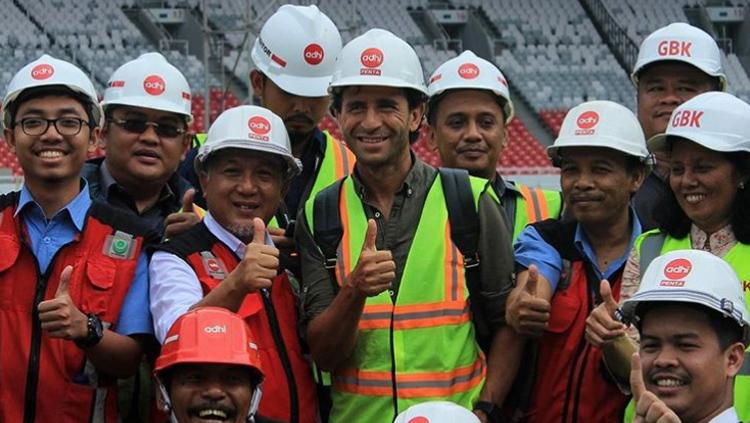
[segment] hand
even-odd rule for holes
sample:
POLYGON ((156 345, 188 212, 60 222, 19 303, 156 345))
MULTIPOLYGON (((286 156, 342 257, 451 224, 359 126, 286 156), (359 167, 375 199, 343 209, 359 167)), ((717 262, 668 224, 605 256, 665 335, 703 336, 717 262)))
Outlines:
POLYGON ((69 294, 68 290, 73 267, 69 265, 65 267, 61 273, 59 285, 53 299, 43 301, 39 303, 38 308, 39 318, 42 330, 46 331, 50 337, 71 340, 76 340, 85 338, 88 334, 87 316, 77 308, 69 294))
POLYGON ((395 275, 396 266, 390 251, 376 251, 377 224, 373 219, 369 219, 366 235, 358 262, 355 268, 348 276, 346 283, 366 296, 375 296, 386 290, 391 288, 395 275))
POLYGON ((195 213, 193 205, 195 194, 195 190, 191 188, 186 191, 183 197, 181 211, 169 214, 165 220, 165 238, 171 238, 187 230, 197 224, 201 221, 200 217, 195 213))
POLYGON ((546 299, 537 297, 537 287, 539 276, 537 266, 531 265, 528 270, 528 277, 524 288, 519 294, 514 301, 510 302, 506 311, 506 319, 509 325, 511 325, 517 333, 528 336, 535 337, 541 336, 547 328, 550 317, 550 302, 546 299))
POLYGON ((590 314, 586 321, 586 328, 585 335, 588 342, 594 346, 600 348, 610 344, 618 337, 625 335, 626 326, 621 322, 616 319, 615 314, 618 308, 618 303, 614 300, 609 282, 603 279, 600 284, 600 294, 603 301, 590 314))
POLYGON ((279 250, 272 246, 265 244, 266 230, 265 224, 261 219, 257 217, 253 219, 254 233, 252 241, 247 246, 244 256, 232 274, 237 274, 240 285, 248 292, 253 292, 263 288, 271 288, 273 279, 277 275, 279 264, 279 250))
POLYGON ((288 255, 293 253, 297 250, 293 238, 287 237, 285 234, 285 229, 281 228, 267 228, 268 231, 275 246, 283 253, 288 255))
POLYGON ((632 423, 680 423, 678 416, 662 401, 653 393, 646 390, 639 354, 635 352, 631 358, 630 388, 635 402, 635 417, 632 423))

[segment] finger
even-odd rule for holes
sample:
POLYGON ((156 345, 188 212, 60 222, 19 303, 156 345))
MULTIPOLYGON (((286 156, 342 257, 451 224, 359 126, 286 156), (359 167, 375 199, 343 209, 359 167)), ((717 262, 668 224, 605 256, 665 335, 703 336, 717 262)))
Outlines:
POLYGON ((52 299, 53 300, 48 300, 40 302, 37 307, 40 317, 44 314, 58 309, 62 306, 62 302, 58 300, 52 299))
POLYGON ((639 354, 636 351, 631 357, 630 387, 634 399, 637 403, 640 398, 646 391, 645 383, 643 377, 641 363, 639 354))
POLYGON ((551 307, 549 301, 545 300, 541 298, 527 298, 520 300, 521 310, 525 310, 542 313, 549 313, 551 307))
POLYGON ((260 244, 265 245, 266 228, 265 224, 262 219, 255 217, 253 221, 254 232, 252 242, 254 244, 260 244))
POLYGON ((73 268, 70 264, 63 269, 61 273, 60 280, 57 290, 55 294, 55 298, 65 295, 69 295, 68 294, 69 285, 73 268))
POLYGON ((538 275, 538 270, 536 265, 530 265, 528 271, 528 278, 526 282, 525 290, 529 295, 535 296, 537 291, 538 275))
POLYGON ((285 233, 285 229, 276 227, 268 227, 267 229, 268 233, 272 236, 283 236, 285 233))
POLYGON ((183 197, 182 202, 182 211, 188 213, 194 212, 193 206, 195 195, 195 189, 190 188, 186 191, 183 197))
POLYGON ((600 284, 600 294, 605 305, 610 315, 614 315, 614 312, 617 310, 618 306, 617 302, 614 300, 610 284, 605 278, 600 284))
POLYGON ((55 331, 62 330, 68 326, 63 322, 59 320, 53 320, 51 321, 45 321, 41 322, 41 329, 42 329, 49 332, 50 331, 55 331))
POLYGON ((377 225, 374 219, 368 219, 368 223, 367 230, 365 236, 365 240, 361 251, 376 251, 377 225))

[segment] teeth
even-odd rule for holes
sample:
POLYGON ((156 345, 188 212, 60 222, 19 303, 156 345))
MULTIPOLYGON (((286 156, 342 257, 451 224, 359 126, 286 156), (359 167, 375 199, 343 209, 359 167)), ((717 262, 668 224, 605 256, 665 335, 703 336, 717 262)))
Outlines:
POLYGON ((43 158, 55 158, 60 157, 64 154, 60 151, 56 150, 44 150, 39 153, 39 156, 43 158))
POLYGON ((365 143, 376 143, 384 141, 387 138, 385 137, 360 137, 360 140, 365 143))
POLYGON ((224 411, 216 409, 203 409, 205 410, 201 410, 198 414, 200 418, 215 417, 217 417, 221 419, 226 419, 227 415, 224 411))
POLYGON ((706 196, 702 194, 690 194, 685 196, 686 201, 690 204, 694 204, 699 202, 703 200, 706 196))
POLYGON ((660 387, 672 387, 683 386, 685 383, 679 380, 675 379, 666 378, 664 379, 659 379, 655 381, 656 385, 660 387))

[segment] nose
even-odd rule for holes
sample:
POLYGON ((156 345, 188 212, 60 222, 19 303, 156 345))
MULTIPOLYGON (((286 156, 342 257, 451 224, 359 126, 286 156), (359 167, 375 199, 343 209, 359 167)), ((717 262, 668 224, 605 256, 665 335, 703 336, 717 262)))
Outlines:
POLYGON ((662 347, 658 352, 655 357, 653 361, 653 366, 659 369, 662 369, 676 367, 678 366, 678 361, 677 359, 678 355, 674 348, 666 347, 662 347))
POLYGON ((367 131, 373 131, 377 129, 382 125, 382 121, 377 111, 373 108, 368 107, 365 113, 365 115, 361 123, 361 127, 367 131))
POLYGON ((464 139, 467 141, 472 141, 477 142, 482 140, 482 134, 480 133, 479 126, 476 122, 472 121, 468 121, 467 128, 464 139))
POLYGON ((585 190, 592 189, 594 184, 594 178, 591 172, 585 171, 579 171, 574 182, 574 187, 578 190, 585 190))
POLYGON ((252 175, 246 172, 239 181, 236 187, 238 192, 245 195, 249 195, 255 193, 257 189, 257 185, 252 175))
POLYGON ((214 378, 210 378, 205 381, 201 391, 201 396, 206 399, 214 401, 219 401, 226 397, 227 395, 223 385, 218 379, 214 378))
POLYGON ((58 140, 63 138, 63 137, 59 132, 55 124, 48 122, 48 125, 46 130, 40 137, 40 139, 45 140, 58 140))
POLYGON ((144 132, 139 135, 139 140, 143 141, 143 142, 155 144, 159 142, 159 137, 156 132, 155 126, 151 124, 147 124, 144 132))
POLYGON ((659 99, 661 104, 670 105, 674 105, 676 106, 687 100, 683 98, 675 87, 667 87, 664 91, 662 95, 659 99))

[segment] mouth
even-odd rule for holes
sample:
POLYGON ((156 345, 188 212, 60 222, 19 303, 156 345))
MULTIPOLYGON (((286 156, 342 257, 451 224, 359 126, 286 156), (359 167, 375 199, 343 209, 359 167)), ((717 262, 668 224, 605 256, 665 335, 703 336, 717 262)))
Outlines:
POLYGON ((314 123, 310 118, 304 115, 295 115, 290 117, 285 120, 285 123, 288 124, 299 126, 308 125, 313 125, 314 123))
POLYGON ((360 143, 372 145, 376 145, 382 143, 383 143, 389 138, 386 136, 357 136, 356 138, 360 143))
POLYGON ((43 149, 36 152, 35 154, 39 157, 43 159, 55 159, 60 158, 68 154, 67 152, 57 149, 43 149))
POLYGON ((689 381, 684 378, 669 374, 658 374, 651 377, 650 381, 658 392, 658 394, 666 394, 673 393, 678 390, 688 385, 689 381))
POLYGON ((253 214, 260 208, 260 204, 256 202, 238 201, 234 201, 236 202, 232 202, 232 205, 243 214, 253 214))
POLYGON ((484 156, 488 153, 485 149, 479 148, 462 148, 457 151, 458 154, 465 157, 473 159, 479 158, 484 156))
POLYGON ((574 195, 571 199, 572 204, 584 204, 597 203, 601 201, 602 199, 598 197, 592 196, 585 196, 581 195, 577 196, 574 195))
POLYGON ((684 198, 686 203, 690 205, 694 205, 698 204, 703 201, 706 197, 706 195, 704 194, 687 194, 683 195, 683 199, 684 198))
POLYGON ((227 408, 207 407, 201 407, 197 408, 193 408, 189 410, 189 414, 193 417, 197 418, 199 421, 208 422, 222 422, 233 421, 236 413, 235 411, 227 408))
POLYGON ((665 110, 657 112, 655 115, 656 118, 664 118, 668 119, 671 117, 673 110, 673 109, 669 110, 665 110))
POLYGON ((161 157, 156 151, 145 149, 137 150, 133 153, 135 157, 143 161, 149 162, 155 162, 161 159, 161 157))

